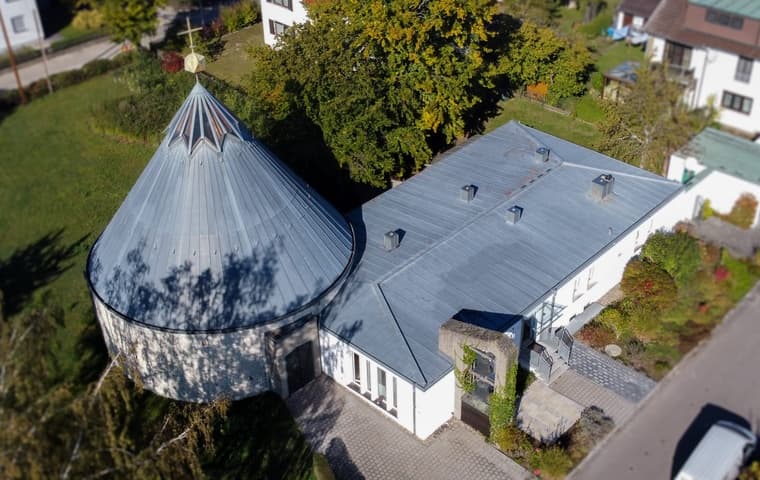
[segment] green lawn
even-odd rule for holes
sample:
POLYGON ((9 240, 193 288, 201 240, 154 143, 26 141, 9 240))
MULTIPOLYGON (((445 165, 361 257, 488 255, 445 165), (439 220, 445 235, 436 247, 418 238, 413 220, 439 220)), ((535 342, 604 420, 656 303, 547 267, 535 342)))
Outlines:
POLYGON ((251 47, 264 45, 262 24, 258 23, 254 25, 223 36, 225 43, 224 50, 219 58, 207 65, 207 71, 211 74, 232 84, 241 85, 244 76, 249 74, 255 63, 247 53, 251 47))
MULTIPOLYGON (((0 287, 5 291, 6 314, 16 315, 46 291, 65 313, 65 323, 52 350, 62 378, 76 383, 87 377, 97 376, 102 366, 103 347, 83 273, 88 250, 114 213, 154 152, 156 147, 133 143, 122 143, 92 132, 89 112, 102 101, 127 95, 126 87, 106 75, 37 100, 7 116, 0 123, 0 242, 0 287)), ((276 395, 266 394, 231 404, 229 416, 216 433, 217 456, 205 460, 206 469, 213 478, 270 478, 313 479, 311 450, 284 404, 276 395)), ((166 400, 150 395, 144 401, 155 411, 166 407, 166 400)))
POLYGON ((598 47, 598 51, 599 55, 595 63, 597 71, 604 73, 618 65, 628 60, 636 61, 640 62, 644 60, 645 56, 644 50, 640 47, 628 45, 621 41, 615 42, 607 41, 598 47))
POLYGON ((110 76, 104 76, 77 86, 62 90, 19 109, 0 123, 0 172, 0 265, 16 252, 16 271, 3 272, 15 281, 11 292, 6 292, 6 301, 21 304, 28 295, 39 295, 42 290, 51 291, 55 303, 61 304, 66 312, 66 331, 62 333, 58 359, 63 376, 75 373, 80 356, 75 347, 92 309, 83 274, 88 249, 118 207, 152 153, 152 147, 121 144, 93 133, 89 124, 89 110, 103 100, 127 94, 123 86, 113 82, 110 76), (55 270, 64 270, 56 277, 55 270))
POLYGON ((489 132, 511 120, 517 120, 527 125, 586 147, 592 148, 593 144, 600 138, 600 134, 596 128, 586 123, 561 114, 544 109, 542 105, 520 97, 501 102, 501 113, 487 123, 485 131, 489 132))

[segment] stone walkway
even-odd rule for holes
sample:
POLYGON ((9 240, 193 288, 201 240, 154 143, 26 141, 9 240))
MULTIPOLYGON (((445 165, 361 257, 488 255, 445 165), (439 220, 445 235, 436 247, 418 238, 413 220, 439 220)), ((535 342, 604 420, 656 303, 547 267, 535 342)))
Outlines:
POLYGON ((425 441, 421 441, 388 418, 373 406, 323 375, 287 399, 289 407, 312 446, 327 457, 338 479, 453 479, 523 479, 532 478, 531 474, 484 441, 483 436, 456 420, 452 420, 425 441))
POLYGON ((637 403, 653 389, 656 383, 644 375, 601 353, 589 347, 576 339, 574 343, 569 365, 572 370, 619 395, 630 402, 637 403))
POLYGON ((569 370, 552 382, 549 387, 553 390, 576 402, 584 407, 595 406, 599 407, 619 425, 623 423, 634 411, 636 404, 628 400, 572 370, 569 370))

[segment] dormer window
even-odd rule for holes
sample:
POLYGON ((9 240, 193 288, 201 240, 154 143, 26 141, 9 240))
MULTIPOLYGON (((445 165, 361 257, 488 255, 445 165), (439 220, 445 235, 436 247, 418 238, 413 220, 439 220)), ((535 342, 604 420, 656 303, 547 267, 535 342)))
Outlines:
POLYGON ((740 30, 743 28, 743 18, 740 16, 734 15, 721 11, 713 9, 707 9, 705 20, 710 23, 728 27, 733 29, 740 30))

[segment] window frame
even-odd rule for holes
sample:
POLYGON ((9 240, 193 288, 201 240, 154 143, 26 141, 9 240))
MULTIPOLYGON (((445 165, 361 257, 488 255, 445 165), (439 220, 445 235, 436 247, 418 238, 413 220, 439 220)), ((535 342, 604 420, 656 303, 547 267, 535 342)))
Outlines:
POLYGON ((293 0, 266 0, 268 4, 269 3, 288 9, 288 10, 293 11, 293 0))
POLYGON ((750 58, 739 56, 737 60, 737 64, 734 77, 735 80, 745 83, 749 83, 751 81, 751 77, 753 68, 754 60, 750 58))
POLYGON ((746 115, 751 115, 753 103, 753 98, 749 97, 725 90, 724 89, 721 99, 721 107, 732 111, 746 115), (748 101, 748 106, 745 111, 745 106, 748 101), (737 107, 736 101, 739 102, 737 107))
POLYGON ((10 18, 11 26, 14 34, 19 34, 24 33, 29 31, 28 26, 27 28, 24 18, 24 14, 20 15, 17 15, 10 18), (20 29, 19 27, 16 22, 20 20, 20 29))
POLYGON ((269 19, 270 34, 277 36, 284 34, 290 26, 272 19, 269 19), (278 33, 276 30, 277 25, 282 27, 282 31, 278 33))
POLYGON ((711 24, 717 25, 737 30, 742 30, 744 19, 742 16, 732 14, 718 9, 708 8, 705 14, 705 21, 711 24))

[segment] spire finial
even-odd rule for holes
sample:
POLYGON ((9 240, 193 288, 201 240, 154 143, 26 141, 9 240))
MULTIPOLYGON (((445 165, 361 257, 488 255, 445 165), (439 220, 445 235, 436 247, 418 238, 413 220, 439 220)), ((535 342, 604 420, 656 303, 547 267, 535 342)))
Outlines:
POLYGON ((205 56, 195 53, 192 33, 198 31, 202 30, 203 27, 191 28, 189 14, 186 18, 187 31, 178 32, 178 35, 188 35, 190 45, 191 53, 186 56, 184 60, 184 67, 186 71, 196 74, 196 80, 197 78, 197 72, 205 70, 205 56))

